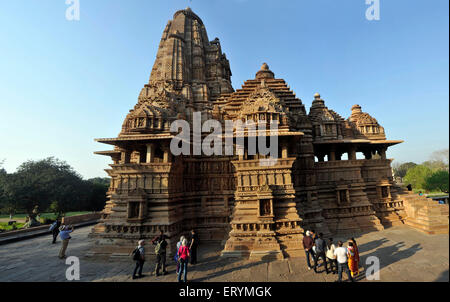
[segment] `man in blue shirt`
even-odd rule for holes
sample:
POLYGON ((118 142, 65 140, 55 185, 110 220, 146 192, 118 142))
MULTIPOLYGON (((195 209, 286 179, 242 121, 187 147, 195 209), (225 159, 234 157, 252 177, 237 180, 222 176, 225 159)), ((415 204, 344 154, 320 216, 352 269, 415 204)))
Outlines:
POLYGON ((62 246, 59 254, 59 258, 62 259, 66 257, 65 254, 65 252, 69 243, 69 241, 71 238, 70 233, 72 233, 74 229, 73 226, 61 226, 60 230, 60 234, 59 234, 62 241, 62 246))

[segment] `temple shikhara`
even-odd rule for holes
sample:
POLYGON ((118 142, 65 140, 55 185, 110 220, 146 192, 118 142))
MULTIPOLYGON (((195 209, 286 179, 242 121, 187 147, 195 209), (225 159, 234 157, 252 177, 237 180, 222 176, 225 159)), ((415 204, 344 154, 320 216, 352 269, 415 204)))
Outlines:
MULTIPOLYGON (((97 241, 90 253, 117 256, 128 255, 139 239, 153 238, 162 229, 170 238, 171 253, 180 235, 196 228, 202 242, 214 241, 223 243, 222 256, 236 256, 254 259, 279 258, 304 255, 301 241, 305 229, 314 229, 327 235, 347 234, 363 231, 376 231, 392 225, 405 224, 428 233, 448 233, 448 206, 408 192, 395 184, 392 177, 391 160, 386 157, 387 149, 403 141, 386 139, 385 129, 362 106, 349 104, 346 118, 328 108, 320 95, 316 93, 309 112, 283 79, 279 79, 266 63, 238 90, 232 88, 230 64, 217 37, 210 42, 203 22, 190 8, 176 12, 164 30, 149 81, 141 90, 137 103, 125 118, 119 137, 100 139, 96 141, 113 146, 110 151, 95 152, 101 155, 110 156, 113 162, 106 171, 111 178, 108 200, 99 224, 94 227, 91 236, 97 241), (170 128, 173 121, 184 120, 192 124, 194 112, 201 112, 202 120, 214 119, 223 123, 227 120, 237 121, 276 122, 278 126, 278 158, 273 166, 260 165, 265 155, 244 153, 233 155, 172 155, 169 144, 176 133, 171 133, 170 128)), ((251 134, 247 133, 244 139, 249 141, 251 134)))

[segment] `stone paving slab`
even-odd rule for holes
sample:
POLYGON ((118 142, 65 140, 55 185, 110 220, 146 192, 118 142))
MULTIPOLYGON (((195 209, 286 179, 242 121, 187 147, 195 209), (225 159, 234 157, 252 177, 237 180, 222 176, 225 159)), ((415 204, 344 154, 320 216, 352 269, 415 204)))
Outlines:
MULTIPOLYGON (((370 256, 377 256, 381 260, 380 281, 394 282, 411 281, 449 281, 449 235, 427 235, 405 226, 399 226, 377 232, 355 235, 361 253, 361 273, 365 270, 365 261, 370 256)), ((200 246, 198 265, 188 267, 188 281, 197 282, 335 282, 337 275, 325 274, 323 266, 319 268, 319 274, 307 269, 305 257, 268 261, 251 261, 234 258, 220 258, 221 247, 217 245, 200 246)), ((51 244, 51 235, 47 235, 0 246, 0 282, 9 281, 51 281, 55 282, 66 281, 65 274, 68 265, 57 257, 61 243, 51 244)), ((75 229, 67 251, 67 256, 76 256, 80 258, 81 281, 147 282, 176 282, 175 265, 172 259, 167 259, 169 275, 156 277, 151 274, 155 266, 153 257, 145 263, 144 270, 145 278, 132 280, 130 275, 135 265, 131 260, 94 259, 85 256, 93 241, 87 237, 92 227, 75 229)), ((357 280, 361 282, 367 281, 363 272, 357 280)))

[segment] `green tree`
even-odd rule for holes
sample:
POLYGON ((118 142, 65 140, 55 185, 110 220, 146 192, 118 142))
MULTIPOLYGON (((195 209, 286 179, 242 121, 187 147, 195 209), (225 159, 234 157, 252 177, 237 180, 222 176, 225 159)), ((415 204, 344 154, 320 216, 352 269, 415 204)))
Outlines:
POLYGON ((401 163, 403 164, 398 163, 394 165, 393 169, 394 171, 394 176, 399 177, 403 180, 403 179, 406 175, 409 169, 413 168, 413 167, 417 166, 417 164, 413 162, 409 162, 405 163, 401 163))
POLYGON ((106 177, 98 177, 94 178, 88 179, 88 181, 94 184, 100 184, 105 186, 109 188, 109 187, 111 180, 110 178, 106 177))
POLYGON ((109 179, 107 185, 103 183, 104 184, 97 182, 92 183, 91 181, 88 181, 90 189, 89 192, 89 197, 87 201, 88 202, 85 208, 86 210, 97 211, 102 211, 105 206, 107 198, 106 199, 106 194, 108 190, 109 186, 109 179))
POLYGON ((6 185, 8 177, 8 173, 6 171, 3 167, 4 160, 0 160, 0 209, 1 213, 8 214, 10 214, 13 210, 12 211, 13 206, 6 192, 6 185))
POLYGON ((425 166, 421 165, 418 165, 408 170, 404 178, 404 183, 406 183, 411 184, 413 188, 417 190, 422 189, 427 190, 425 189, 426 185, 426 179, 432 175, 432 170, 425 166))
POLYGON ((437 171, 427 178, 425 182, 425 189, 429 191, 436 191, 438 190, 442 192, 448 192, 449 188, 449 173, 448 171, 444 171, 440 170, 442 171, 437 171))
POLYGON ((78 210, 79 205, 82 201, 87 199, 86 185, 80 176, 66 163, 57 159, 51 157, 46 159, 37 161, 27 161, 20 166, 15 173, 8 175, 8 179, 5 186, 6 193, 10 199, 14 201, 18 208, 30 213, 35 205, 38 205, 41 211, 47 210, 50 206, 51 202, 56 200, 60 209, 63 211, 78 210))

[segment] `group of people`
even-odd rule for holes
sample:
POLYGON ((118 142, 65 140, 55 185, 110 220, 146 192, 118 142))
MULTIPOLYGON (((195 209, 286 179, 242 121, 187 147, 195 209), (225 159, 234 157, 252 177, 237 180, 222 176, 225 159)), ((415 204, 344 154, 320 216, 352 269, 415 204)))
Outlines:
MULTIPOLYGON (((197 252, 199 241, 197 233, 193 229, 191 232, 190 242, 185 236, 181 236, 180 241, 177 243, 175 256, 177 279, 179 283, 182 277, 184 282, 187 282, 187 272, 189 259, 192 265, 197 264, 197 252)), ((161 229, 159 236, 158 234, 151 242, 155 246, 156 262, 155 270, 154 272, 155 276, 160 276, 160 269, 165 276, 168 273, 166 269, 167 241, 170 237, 166 236, 161 229)), ((144 240, 140 240, 136 249, 132 252, 133 260, 136 261, 136 265, 132 275, 132 279, 145 277, 142 272, 145 261, 145 250, 144 246, 145 242, 144 240)))
POLYGON ((342 273, 346 272, 348 278, 352 283, 359 272, 359 260, 360 262, 358 247, 354 238, 351 238, 348 243, 347 247, 344 247, 343 241, 338 241, 337 246, 333 243, 333 239, 329 238, 327 242, 324 240, 322 232, 317 235, 314 230, 308 231, 305 234, 303 240, 303 247, 305 251, 307 265, 309 270, 313 269, 317 274, 317 270, 319 259, 322 259, 325 270, 327 274, 331 273, 338 274, 338 282, 342 282, 342 273), (315 264, 311 265, 311 257, 313 260, 315 264), (330 270, 327 266, 330 265, 330 270))
MULTIPOLYGON (((335 246, 332 237, 325 241, 322 233, 316 234, 315 230, 309 230, 305 232, 303 239, 303 246, 306 256, 306 262, 309 270, 313 269, 317 273, 317 267, 323 265, 327 274, 331 273, 338 274, 338 282, 342 282, 342 273, 345 272, 352 283, 358 274, 360 258, 357 244, 354 238, 350 238, 346 248, 341 240, 335 246), (319 260, 322 260, 322 264, 318 265, 319 260), (314 262, 311 266, 311 257, 314 262)), ((199 242, 198 234, 192 229, 190 240, 182 235, 176 245, 176 252, 174 258, 176 265, 177 280, 187 282, 188 263, 195 265, 197 262, 197 253, 199 242)), ((168 273, 166 269, 167 240, 169 237, 161 230, 159 235, 152 239, 151 242, 155 247, 156 263, 154 275, 159 277, 161 269, 164 276, 168 273)), ((56 243, 56 240, 59 234, 62 244, 59 254, 60 259, 66 258, 65 253, 71 238, 70 234, 74 230, 73 226, 66 226, 59 219, 51 225, 50 230, 52 233, 53 239, 52 243, 56 243)), ((139 240, 138 245, 132 252, 133 259, 136 263, 132 276, 133 279, 144 277, 142 273, 144 264, 146 260, 145 253, 145 240, 139 240)))
POLYGON ((71 238, 70 233, 72 233, 74 229, 73 225, 68 225, 62 224, 60 219, 57 219, 56 221, 52 223, 49 229, 52 233, 52 244, 55 244, 57 240, 58 235, 59 235, 62 242, 61 248, 58 256, 61 260, 62 259, 66 258, 65 252, 66 252, 69 242, 71 238))

